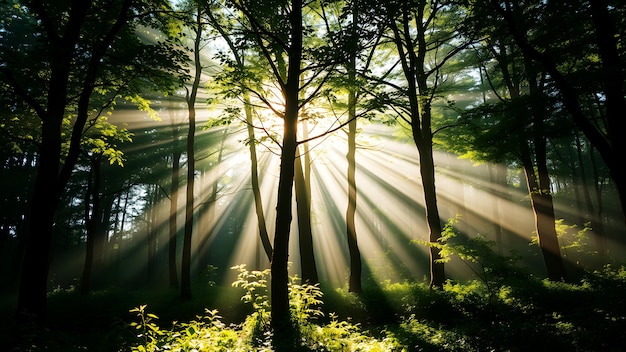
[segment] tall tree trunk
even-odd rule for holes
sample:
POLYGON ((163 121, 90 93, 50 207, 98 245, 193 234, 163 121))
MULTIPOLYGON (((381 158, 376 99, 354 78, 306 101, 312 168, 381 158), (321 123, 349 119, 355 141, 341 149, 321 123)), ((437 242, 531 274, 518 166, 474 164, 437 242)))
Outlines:
POLYGON ((402 28, 398 27, 395 18, 391 23, 394 34, 394 41, 399 54, 403 72, 407 83, 407 93, 409 102, 412 136, 418 151, 420 172, 424 197, 427 223, 429 234, 429 242, 433 245, 429 247, 430 261, 430 287, 442 288, 445 281, 445 274, 444 265, 441 261, 440 249, 434 245, 438 244, 441 237, 442 227, 438 210, 435 185, 435 174, 432 145, 431 114, 431 102, 434 96, 430 93, 437 87, 429 87, 428 80, 430 73, 426 66, 426 60, 427 48, 426 39, 428 27, 423 21, 426 13, 427 2, 419 2, 417 6, 415 16, 410 12, 409 3, 403 3, 400 15, 402 28), (409 27, 416 15, 414 31, 409 27), (415 38, 412 37, 415 31, 415 38))
POLYGON ((251 166, 251 183, 255 205, 255 212, 256 214, 260 240, 268 260, 271 261, 273 249, 268 234, 264 213, 262 197, 260 190, 258 171, 258 163, 256 149, 256 140, 254 130, 252 114, 252 108, 250 102, 250 98, 248 94, 244 93, 244 105, 249 143, 249 147, 251 166))
MULTIPOLYGON (((422 180, 422 184, 424 195, 427 223, 429 231, 429 240, 431 244, 439 243, 442 232, 442 228, 437 203, 435 180, 435 171, 432 150, 432 136, 428 136, 428 142, 418 145, 420 166, 420 173, 422 180)), ((435 287, 442 288, 445 282, 445 273, 444 264, 440 262, 441 256, 439 247, 431 246, 429 250, 430 260, 430 288, 435 287)))
POLYGON ((100 202, 100 211, 97 220, 94 239, 94 258, 92 272, 92 288, 100 289, 103 288, 109 279, 108 275, 108 263, 107 259, 109 254, 109 245, 108 233, 111 227, 111 216, 113 209, 115 198, 114 194, 106 192, 107 186, 105 181, 103 191, 104 196, 101 197, 100 202))
POLYGON ((298 228, 300 254, 302 275, 302 283, 315 284, 319 282, 314 252, 310 213, 310 195, 307 189, 307 183, 304 174, 302 159, 303 157, 299 152, 299 148, 297 148, 295 158, 295 170, 294 172, 297 208, 298 228))
POLYGON ((187 140, 187 181, 186 196, 185 217, 184 234, 181 269, 181 299, 192 299, 191 282, 191 253, 193 228, 194 198, 195 162, 195 152, 194 145, 195 139, 196 117, 195 104, 202 71, 202 67, 200 59, 200 47, 203 27, 202 20, 202 10, 197 8, 195 24, 197 25, 194 41, 194 53, 195 75, 192 84, 191 91, 187 91, 187 97, 186 97, 188 108, 189 128, 187 140))
MULTIPOLYGON (((499 255, 503 255, 502 226, 500 203, 500 197, 495 191, 492 196, 493 218, 493 222, 494 234, 496 245, 497 251, 499 255)), ((499 164, 494 165, 490 163, 488 166, 488 170, 490 179, 490 183, 500 186, 504 186, 506 183, 506 174, 502 175, 503 173, 502 171, 503 167, 499 164)))
MULTIPOLYGON (((580 171, 578 179, 580 179, 580 184, 582 188, 585 201, 586 212, 585 216, 585 220, 590 222, 593 230, 595 243, 599 255, 604 256, 606 255, 606 248, 604 226, 601 216, 598 215, 601 213, 594 210, 593 202, 591 198, 591 192, 589 188, 589 181, 586 173, 583 159, 581 142, 578 133, 575 137, 576 150, 580 171)), ((591 166, 595 168, 595 164, 591 166)))
MULTIPOLYGON (((348 198, 346 213, 346 230, 347 240, 350 262, 349 292, 357 293, 361 293, 362 289, 361 280, 362 270, 361 255, 358 245, 356 228, 355 223, 355 216, 357 203, 356 168, 356 143, 357 123, 356 116, 357 94, 358 89, 356 79, 356 51, 351 51, 349 55, 347 71, 348 70, 349 89, 348 98, 348 119, 349 117, 347 138, 348 142, 348 150, 346 156, 348 164, 347 170, 348 198)), ((352 23, 351 32, 352 46, 356 48, 358 44, 357 29, 359 25, 358 3, 354 2, 352 10, 352 23)))
MULTIPOLYGON (((535 220, 538 239, 548 274, 549 279, 553 281, 567 280, 566 270, 561 255, 555 224, 555 218, 553 200, 551 190, 551 183, 547 163, 547 141, 544 126, 545 108, 540 102, 542 91, 543 83, 537 80, 537 72, 529 57, 525 56, 524 63, 531 101, 530 107, 532 122, 532 131, 536 171, 532 164, 527 165, 530 156, 524 156, 527 160, 524 165, 527 180, 531 172, 535 176, 528 182, 532 208, 535 215, 535 220)), ((522 156, 528 148, 526 141, 522 141, 522 156)))
POLYGON ((47 111, 44 116, 40 116, 42 121, 41 129, 42 133, 38 168, 34 186, 30 210, 27 217, 26 234, 26 248, 22 262, 16 316, 17 323, 34 321, 39 324, 43 325, 46 319, 47 307, 46 297, 47 293, 47 281, 49 269, 54 223, 54 217, 60 200, 61 192, 65 185, 60 184, 59 178, 61 151, 61 125, 65 111, 65 103, 67 96, 67 84, 69 73, 69 58, 72 54, 70 48, 58 48, 57 58, 53 61, 49 86, 47 111))
POLYGON ((607 241, 606 234, 604 228, 604 210, 603 203, 602 190, 600 186, 600 177, 598 174, 598 169, 596 165, 595 159, 594 152, 593 148, 589 148, 589 156, 591 163, 593 172, 592 181, 593 181, 595 197, 597 205, 597 209, 594 215, 596 226, 596 231, 602 234, 598 240, 599 241, 597 244, 599 253, 603 255, 608 254, 607 241))
POLYGON ((276 351, 290 351, 298 342, 293 340, 294 335, 290 320, 288 285, 288 255, 290 228, 292 219, 292 192, 294 177, 295 158, 297 145, 297 130, 299 110, 299 89, 303 43, 302 0, 291 0, 291 11, 289 15, 291 44, 288 49, 289 63, 286 82, 284 86, 285 109, 281 159, 278 190, 277 209, 274 243, 274 249, 271 266, 271 274, 272 278, 271 287, 271 324, 274 334, 273 344, 276 351))
MULTIPOLYGON (((252 106, 250 100, 250 96, 248 91, 243 91, 244 111, 246 120, 251 164, 251 185, 253 193, 259 233, 259 238, 268 260, 272 260, 273 251, 267 228, 264 212, 261 192, 260 191, 258 171, 258 163, 256 149, 257 140, 254 133, 252 106)), ((207 15, 213 26, 220 34, 224 39, 229 47, 238 66, 244 67, 244 61, 245 55, 242 51, 241 55, 230 35, 225 32, 224 28, 217 20, 209 10, 207 15)), ((260 269, 260 258, 257 258, 257 263, 258 269, 260 269)), ((247 82, 242 82, 244 86, 247 82)))
POLYGON ((150 198, 148 213, 146 214, 147 256, 147 281, 149 285, 153 285, 155 280, 156 259, 157 243, 157 234, 159 230, 158 220, 159 204, 159 190, 157 185, 152 185, 149 189, 148 197, 150 198))
POLYGON ((85 198, 86 236, 86 248, 85 261, 81 281, 81 294, 86 295, 90 294, 94 287, 98 287, 103 282, 104 258, 104 251, 110 221, 109 219, 113 205, 114 197, 110 196, 101 197, 102 192, 101 171, 101 155, 91 160, 92 166, 91 175, 93 175, 93 181, 89 180, 89 186, 85 198))
POLYGON ((535 228, 537 233, 539 245, 548 274, 548 278, 553 281, 560 281, 566 278, 565 268, 561 256, 555 226, 554 209, 551 195, 549 189, 545 189, 548 185, 542 186, 540 180, 545 179, 546 175, 539 177, 536 175, 534 166, 528 149, 528 145, 523 140, 520 142, 521 148, 521 159, 525 175, 535 221, 535 228))
POLYGON ((356 151, 356 132, 357 128, 356 113, 355 109, 356 103, 354 88, 351 88, 348 100, 349 112, 348 135, 348 151, 346 156, 348 163, 347 173, 348 189, 348 200, 346 212, 346 227, 347 239, 350 261, 349 292, 360 293, 362 290, 361 281, 362 267, 360 251, 358 245, 355 221, 355 217, 357 202, 357 193, 355 173, 356 173, 356 161, 355 157, 356 151))
POLYGON ((170 200, 169 219, 168 261, 169 283, 169 288, 179 288, 176 260, 177 252, 177 238, 178 226, 177 222, 178 208, 178 194, 180 171, 180 162, 181 152, 178 147, 177 136, 176 132, 173 132, 173 142, 172 165, 170 200))
POLYGON ((86 230, 86 245, 85 260, 82 273, 80 290, 82 295, 89 295, 91 291, 92 272, 94 261, 94 249, 96 240, 97 220, 100 213, 100 158, 97 157, 91 160, 91 168, 88 181, 88 188, 86 192, 84 201, 86 230))
MULTIPOLYGON (((205 269, 210 263, 209 252, 209 241, 215 229, 215 207, 219 190, 220 177, 213 177, 213 182, 210 193, 204 201, 200 208, 199 215, 199 221, 200 225, 198 230, 199 236, 199 240, 196 248, 196 252, 199 257, 198 263, 200 268, 205 269)), ((226 125, 222 132, 220 146, 218 150, 218 154, 217 161, 210 171, 214 175, 221 175, 221 165, 223 158, 225 145, 229 134, 229 129, 226 125)), ((208 179, 207 172, 203 172, 201 177, 205 180, 208 179)), ((203 184, 202 189, 208 189, 207 182, 203 184)))

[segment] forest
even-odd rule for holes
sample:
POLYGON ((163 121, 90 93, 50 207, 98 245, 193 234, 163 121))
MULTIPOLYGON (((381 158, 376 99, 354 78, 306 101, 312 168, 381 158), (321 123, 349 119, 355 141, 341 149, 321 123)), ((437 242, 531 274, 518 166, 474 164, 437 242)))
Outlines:
POLYGON ((0 350, 13 351, 626 351, 626 156, 626 3, 615 0, 388 0, 0 0, 0 350))

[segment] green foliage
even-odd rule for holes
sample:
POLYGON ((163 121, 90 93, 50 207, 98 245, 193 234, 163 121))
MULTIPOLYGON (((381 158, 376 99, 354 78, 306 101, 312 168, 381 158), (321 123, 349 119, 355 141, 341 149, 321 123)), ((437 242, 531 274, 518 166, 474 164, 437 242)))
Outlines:
POLYGON ((292 319, 297 326, 303 326, 324 315, 320 307, 323 303, 321 299, 323 295, 318 284, 314 285, 300 283, 300 279, 296 276, 290 278, 289 289, 289 300, 292 319))
POLYGON ((205 309, 205 315, 187 323, 174 323, 172 329, 168 330, 161 329, 155 322, 158 318, 155 314, 145 312, 146 305, 142 305, 129 311, 136 313, 139 321, 130 323, 132 327, 139 331, 137 337, 141 339, 142 343, 133 347, 132 351, 142 352, 163 350, 182 351, 247 351, 247 347, 243 343, 237 330, 226 326, 222 321, 216 310, 205 309))
POLYGON ((133 351, 154 351, 158 349, 160 337, 165 334, 154 321, 155 321, 159 318, 155 315, 145 311, 146 305, 141 305, 130 310, 131 313, 136 313, 139 321, 131 323, 131 327, 134 327, 138 332, 137 337, 142 339, 142 344, 136 347, 133 351))
POLYGON ((468 266, 482 281, 488 285, 500 282, 507 276, 513 276, 521 270, 513 267, 517 259, 515 256, 505 256, 497 254, 493 249, 495 242, 488 240, 480 234, 474 237, 469 237, 461 236, 455 231, 454 224, 458 221, 458 217, 447 220, 441 235, 438 242, 414 241, 419 244, 439 249, 441 257, 440 261, 444 263, 448 262, 455 256, 465 262, 468 266))
POLYGON ((246 332, 253 345, 263 345, 265 337, 269 335, 270 312, 269 297, 269 293, 267 285, 267 280, 270 274, 270 269, 259 271, 256 270, 248 271, 245 264, 234 266, 230 268, 239 272, 237 280, 232 283, 232 287, 239 287, 243 289, 244 293, 241 298, 241 301, 247 304, 251 304, 254 312, 248 316, 243 323, 241 329, 246 332))
MULTIPOLYGON (((578 283, 553 282, 520 273, 502 278, 491 294, 482 280, 448 281, 442 289, 430 289, 427 281, 379 282, 368 281, 361 295, 355 295, 343 290, 324 290, 324 297, 316 285, 307 288, 294 277, 291 281, 292 314, 312 317, 298 321, 300 351, 562 351, 619 351, 626 342, 623 332, 626 327, 626 270, 625 266, 613 265, 594 271, 586 271, 578 283), (395 318, 383 320, 384 315, 395 318)), ((58 288, 50 296, 52 324, 50 330, 25 327, 16 332, 6 318, 0 336, 7 351, 117 351, 193 351, 270 351, 271 331, 267 327, 254 340, 248 325, 251 318, 243 316, 222 318, 217 309, 208 309, 200 316, 193 315, 204 306, 215 304, 208 301, 198 302, 191 307, 178 301, 177 292, 158 293, 153 290, 137 292, 123 289, 99 291, 85 298, 75 290, 58 288), (138 301, 146 301, 153 312, 149 312, 145 304, 137 305, 128 317, 128 307, 138 301), (129 327, 128 318, 135 319, 129 327)), ((238 288, 222 287, 206 296, 229 295, 228 303, 219 306, 221 312, 232 313, 234 308, 233 291, 241 289, 249 307, 259 296, 267 300, 267 286, 255 282, 269 277, 239 266, 238 288)), ((258 303, 259 309, 267 309, 268 302, 258 303)), ((4 308, 4 317, 10 316, 12 309, 4 308)))
MULTIPOLYGON (((597 254, 597 250, 591 249, 593 247, 589 242, 589 235, 591 231, 590 223, 586 223, 582 229, 578 229, 578 225, 574 224, 570 225, 566 224, 564 219, 557 219, 555 222, 555 227, 560 247, 562 257, 577 265, 582 265, 583 261, 582 259, 586 256, 588 257, 597 254)), ((531 245, 539 245, 538 237, 535 232, 531 238, 531 245)))
POLYGON ((125 128, 121 128, 109 122, 107 116, 101 116, 91 121, 82 143, 89 151, 95 155, 100 155, 106 158, 110 164, 117 164, 124 167, 124 153, 117 147, 117 143, 132 142, 132 133, 125 128))
MULTIPOLYGON (((201 351, 270 351, 272 333, 269 325, 270 311, 267 281, 270 273, 269 269, 261 271, 249 271, 244 264, 231 267, 239 272, 232 286, 244 289, 241 302, 252 305, 253 311, 241 324, 228 326, 222 322, 217 310, 206 310, 205 315, 188 323, 174 323, 172 328, 168 330, 162 328, 155 322, 158 318, 155 314, 147 313, 145 304, 130 310, 136 314, 136 321, 131 323, 131 327, 138 331, 137 337, 141 341, 133 347, 131 351, 154 351, 161 350, 184 351, 196 350, 201 351)), ((398 341, 391 336, 386 336, 381 339, 377 339, 361 329, 358 323, 338 320, 335 314, 330 313, 330 321, 326 324, 316 324, 316 320, 324 316, 321 308, 323 295, 318 285, 301 284, 299 277, 291 277, 289 285, 290 308, 293 322, 300 334, 302 349, 312 351, 368 351, 377 352, 399 350, 398 341)))

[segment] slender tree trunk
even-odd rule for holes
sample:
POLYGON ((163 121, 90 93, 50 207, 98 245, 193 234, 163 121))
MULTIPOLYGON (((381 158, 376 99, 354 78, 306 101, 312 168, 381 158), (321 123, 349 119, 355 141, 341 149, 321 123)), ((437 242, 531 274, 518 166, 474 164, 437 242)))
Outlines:
POLYGON ((169 280, 169 288, 179 288, 176 260, 177 250, 177 238, 178 226, 177 222, 178 208, 178 195, 180 168, 180 158, 182 154, 177 145, 177 136, 174 131, 172 162, 171 187, 170 195, 169 224, 168 258, 169 280))
POLYGON ((147 233, 147 280, 149 285, 153 285, 155 281, 156 258, 157 246, 157 238, 159 230, 158 218, 159 208, 159 190, 157 185, 152 185, 150 189, 151 194, 147 195, 151 198, 148 215, 146 213, 147 233))
MULTIPOLYGON (((438 210, 435 185, 435 175, 432 144, 431 115, 431 101, 434 97, 430 92, 437 87, 429 87, 428 82, 429 74, 426 65, 426 59, 427 47, 426 42, 427 28, 424 19, 427 3, 421 1, 416 8, 416 14, 412 14, 409 8, 410 3, 403 3, 400 15, 401 29, 395 19, 391 22, 395 44, 399 54, 403 72, 407 83, 407 92, 410 108, 410 119, 413 139, 418 150, 420 171, 424 197, 430 244, 438 244, 441 237, 442 227, 438 210), (409 26, 412 22, 417 26, 413 31, 409 26)), ((430 255, 430 287, 442 288, 445 281, 444 263, 440 262, 441 256, 438 248, 432 245, 429 249, 430 255)))
MULTIPOLYGON (((213 183, 211 186, 211 192, 200 207, 199 218, 200 225, 197 232, 199 233, 199 240, 196 247, 196 252, 199 259, 198 262, 200 268, 205 269, 210 263, 210 255, 209 241, 215 229, 215 207, 219 190, 220 177, 213 177, 213 183)), ((221 175, 221 165, 224 153, 224 149, 229 132, 228 125, 222 130, 220 146, 218 150, 218 155, 216 163, 212 168, 211 173, 215 175, 221 175)), ((208 182, 203 184, 202 189, 208 189, 208 182)), ((206 179, 207 172, 202 172, 202 178, 206 179)))
MULTIPOLYGON (((251 185, 253 193, 255 205, 255 210, 259 232, 259 240, 262 245, 268 260, 272 260, 273 251, 271 242, 269 238, 264 212, 261 192, 260 191, 258 171, 258 163, 256 149, 256 140, 253 123, 252 106, 250 100, 250 94, 245 90, 243 94, 244 110, 246 120, 251 164, 251 185)), ((244 53, 240 54, 236 46, 231 37, 218 22, 210 11, 207 14, 215 29, 219 32, 226 42, 230 49, 238 65, 244 67, 244 53)), ((260 258, 257 257, 258 267, 260 270, 260 258)))
POLYGON ((256 212, 260 240, 268 260, 271 261, 273 249, 272 248, 268 233, 265 219, 261 192, 260 189, 258 171, 258 163, 256 149, 256 143, 252 115, 252 110, 249 96, 246 92, 244 95, 244 105, 249 143, 249 148, 251 164, 251 183, 255 205, 255 214, 256 212))
POLYGON ((299 147, 296 150, 294 176, 296 195, 300 255, 301 262, 302 278, 302 283, 315 284, 319 282, 314 252, 310 213, 310 195, 307 190, 302 163, 303 156, 299 153, 299 147))
MULTIPOLYGON (((358 89, 356 79, 356 51, 352 51, 349 55, 347 71, 348 70, 349 89, 348 98, 348 116, 349 120, 347 137, 348 145, 348 150, 346 156, 348 164, 347 170, 348 198, 346 213, 346 231, 348 248, 350 261, 349 292, 357 293, 361 293, 362 289, 361 282, 362 269, 361 256, 358 244, 355 220, 355 216, 357 204, 356 167, 356 143, 357 123, 356 116, 357 94, 358 89)), ((352 41, 352 45, 356 48, 358 44, 357 29, 359 25, 359 8, 357 3, 355 2, 352 9, 352 25, 351 29, 352 41)))
MULTIPOLYGON (((579 177, 585 201, 586 213, 585 220, 590 222, 593 230, 595 243, 599 255, 604 256, 606 255, 606 251, 604 225, 602 219, 594 209, 589 183, 585 169, 583 159, 581 142, 577 133, 575 136, 576 149, 580 170, 579 177)), ((595 164, 591 166, 595 168, 595 164)))
MULTIPOLYGON (((531 203, 535 217, 536 229, 540 247, 543 255, 547 270, 549 279, 553 281, 562 281, 567 279, 566 270, 561 255, 555 224, 555 217, 550 178, 547 163, 547 143, 544 126, 545 110, 539 99, 543 94, 542 90, 543 82, 538 82, 535 68, 529 57, 525 56, 524 63, 531 101, 530 106, 532 121, 532 131, 536 171, 531 164, 527 165, 531 155, 524 157, 528 160, 524 163, 527 180, 530 172, 537 177, 532 177, 529 183, 529 188, 531 203)), ((526 153, 528 145, 522 140, 522 154, 526 153)))
POLYGON ((100 211, 97 220, 94 241, 94 258, 92 272, 92 288, 100 289, 103 288, 109 279, 108 274, 108 263, 107 258, 109 254, 108 237, 108 233, 111 226, 111 216, 115 199, 114 194, 105 193, 107 187, 105 182, 103 190, 103 194, 107 194, 100 199, 100 211))
POLYGON ((536 217, 537 231, 539 238, 540 245, 548 271, 549 278, 553 281, 560 281, 567 280, 566 270, 561 256, 559 244, 555 226, 555 219, 553 199, 550 189, 549 178, 545 162, 545 158, 539 158, 537 163, 540 185, 539 192, 531 194, 531 202, 533 206, 536 217))
POLYGON ((200 58, 200 45, 202 38, 202 11, 198 7, 196 14, 196 31, 194 41, 194 54, 195 74, 191 89, 188 93, 186 98, 188 107, 189 128, 187 140, 187 180, 184 233, 183 248, 181 270, 181 299, 192 299, 191 282, 191 255, 193 224, 194 202, 195 162, 195 153, 194 144, 195 140, 196 116, 195 105, 198 88, 200 84, 202 69, 200 58))
POLYGON ((355 157, 356 151, 356 132, 357 126, 355 106, 356 105, 354 89, 353 87, 349 93, 349 117, 350 121, 348 124, 348 150, 347 155, 348 167, 347 171, 348 191, 348 202, 346 212, 346 223, 347 239, 350 261, 349 292, 360 293, 362 290, 361 281, 362 267, 360 251, 358 245, 355 221, 355 217, 357 202, 357 193, 355 173, 356 173, 356 161, 355 157))
POLYGON ((91 281, 94 258, 95 237, 96 223, 100 205, 99 196, 100 173, 99 168, 100 164, 99 160, 91 160, 91 168, 88 181, 87 189, 84 200, 86 232, 86 245, 85 258, 81 280, 80 290, 82 295, 89 295, 91 291, 91 281))
MULTIPOLYGON (((500 201, 500 197, 495 191, 492 196, 493 218, 493 222, 494 234, 496 245, 497 251, 499 255, 503 255, 502 229, 501 218, 500 201)), ((489 175, 491 183, 497 185, 502 185, 502 178, 501 171, 502 167, 500 165, 496 165, 488 164, 489 175)), ((506 178, 504 178, 504 179, 506 183, 506 178)))
POLYGON ((597 240, 598 240, 597 244, 599 253, 602 255, 608 254, 607 241, 604 224, 604 210, 603 203, 602 190, 600 186, 600 177, 598 174, 598 169, 596 165, 595 159, 594 152, 593 148, 589 148, 589 159, 590 157, 593 173, 592 180, 594 185, 594 189, 595 197, 597 205, 597 209, 593 216, 595 220, 596 226, 596 231, 602 234, 597 240))
POLYGON ((184 231, 182 255, 181 268, 181 299, 192 299, 191 284, 191 254, 193 227, 194 200, 195 164, 194 142, 195 128, 195 112, 190 102, 189 113, 189 131, 187 143, 187 177, 186 194, 184 231))

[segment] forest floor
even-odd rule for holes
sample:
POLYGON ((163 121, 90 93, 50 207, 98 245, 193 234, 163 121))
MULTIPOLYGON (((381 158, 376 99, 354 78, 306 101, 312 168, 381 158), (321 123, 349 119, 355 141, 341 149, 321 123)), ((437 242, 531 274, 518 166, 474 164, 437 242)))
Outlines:
MULTIPOLYGON (((599 272, 587 273, 574 283, 555 283, 533 277, 514 274, 505 279, 489 281, 449 282, 442 290, 430 290, 426 282, 380 283, 366 282, 363 293, 357 296, 342 289, 322 288, 324 316, 319 318, 319 327, 336 320, 350 323, 332 325, 359 329, 361 337, 366 335, 379 340, 394 341, 392 350, 405 351, 626 351, 626 269, 611 267, 599 272)), ((251 307, 241 302, 242 289, 228 286, 194 287, 195 299, 181 301, 177 291, 172 289, 150 290, 128 290, 114 288, 83 296, 75 290, 56 290, 50 293, 48 326, 44 329, 16 327, 12 318, 16 297, 9 295, 0 297, 0 350, 7 351, 128 351, 142 343, 131 324, 138 316, 129 310, 146 304, 146 311, 158 316, 158 324, 165 331, 172 328, 172 321, 187 322, 202 316, 206 308, 217 309, 224 326, 241 323, 253 312, 251 307)), ((319 346, 308 350, 331 351, 350 351, 347 343, 338 348, 319 346)))

